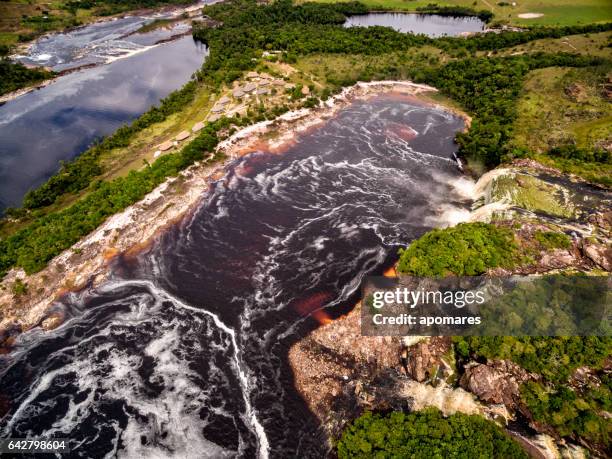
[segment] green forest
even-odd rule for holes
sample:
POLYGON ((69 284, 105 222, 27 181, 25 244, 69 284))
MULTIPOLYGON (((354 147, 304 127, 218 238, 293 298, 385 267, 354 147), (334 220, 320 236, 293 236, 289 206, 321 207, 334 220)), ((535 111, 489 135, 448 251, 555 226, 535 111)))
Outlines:
POLYGON ((612 426, 609 420, 597 413, 608 412, 612 407, 612 379, 604 372, 603 368, 612 348, 612 338, 603 336, 527 337, 499 336, 495 337, 455 337, 455 348, 460 359, 507 359, 515 362, 531 373, 541 375, 542 379, 538 381, 529 381, 521 387, 521 398, 526 409, 525 413, 537 421, 552 426, 560 435, 572 438, 577 441, 582 438, 605 446, 609 445, 612 434, 612 426), (598 374, 603 384, 598 387, 589 387, 581 391, 570 390, 568 384, 572 374, 578 367, 589 367, 598 374))
POLYGON ((411 413, 393 412, 386 416, 367 412, 347 427, 337 445, 338 457, 342 459, 355 458, 410 458, 419 459, 442 458, 463 458, 468 459, 477 458, 520 459, 529 457, 516 442, 512 439, 496 424, 479 416, 470 416, 459 413, 444 417, 438 409, 427 409, 411 413))
POLYGON ((484 274, 489 268, 504 267, 511 267, 516 259, 517 249, 511 230, 484 223, 463 223, 454 227, 443 229, 434 229, 415 241, 406 249, 400 249, 398 267, 399 272, 417 276, 445 276, 451 274, 462 276, 466 275, 470 276, 484 274))

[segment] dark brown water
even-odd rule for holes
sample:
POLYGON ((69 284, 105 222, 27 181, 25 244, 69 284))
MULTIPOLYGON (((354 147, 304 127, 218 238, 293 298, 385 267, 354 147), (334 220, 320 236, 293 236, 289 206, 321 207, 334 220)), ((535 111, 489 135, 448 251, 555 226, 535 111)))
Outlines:
POLYGON ((196 211, 136 258, 120 260, 114 268, 114 280, 100 288, 72 295, 58 306, 73 318, 54 332, 21 334, 15 353, 0 358, 0 394, 10 407, 0 422, 0 436, 27 437, 46 435, 71 438, 75 456, 164 457, 325 457, 327 445, 313 416, 295 392, 286 357, 289 346, 317 325, 309 314, 322 307, 332 316, 354 304, 357 287, 364 275, 379 272, 394 259, 398 248, 467 206, 456 185, 461 178, 452 159, 454 133, 463 127, 460 119, 448 113, 396 97, 381 97, 365 102, 355 102, 323 126, 303 136, 282 155, 259 151, 234 161, 204 195, 196 211))

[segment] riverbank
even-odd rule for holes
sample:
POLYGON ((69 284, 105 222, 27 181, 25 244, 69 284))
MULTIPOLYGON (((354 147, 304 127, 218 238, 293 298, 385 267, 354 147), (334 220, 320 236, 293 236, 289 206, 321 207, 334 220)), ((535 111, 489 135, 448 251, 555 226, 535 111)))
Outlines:
MULTIPOLYGON (((356 100, 362 100, 386 93, 394 93, 417 100, 423 94, 434 92, 436 88, 400 81, 383 81, 370 83, 360 83, 349 88, 313 109, 303 109, 285 113, 274 120, 261 122, 242 129, 218 143, 217 156, 228 158, 222 164, 210 165, 205 162, 194 165, 176 177, 166 181, 142 200, 110 218, 95 231, 53 259, 46 268, 28 277, 22 269, 12 269, 1 283, 0 300, 2 316, 0 323, 0 330, 4 331, 4 346, 10 346, 14 335, 37 326, 47 329, 57 327, 63 319, 48 312, 55 299, 68 292, 102 284, 109 274, 109 264, 116 256, 149 244, 164 228, 177 222, 196 207, 203 193, 211 182, 223 177, 225 166, 234 159, 266 146, 272 152, 280 152, 294 141, 296 136, 317 126, 332 118, 344 107, 356 100)), ((431 103, 425 99, 424 104, 431 103)))

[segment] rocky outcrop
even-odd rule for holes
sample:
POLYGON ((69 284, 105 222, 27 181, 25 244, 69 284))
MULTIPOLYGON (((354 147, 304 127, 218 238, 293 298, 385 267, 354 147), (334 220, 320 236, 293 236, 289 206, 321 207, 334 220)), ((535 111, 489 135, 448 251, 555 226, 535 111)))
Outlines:
POLYGON ((402 360, 406 373, 413 379, 418 382, 422 382, 437 377, 449 376, 452 372, 450 362, 445 361, 442 357, 450 351, 452 345, 450 337, 433 337, 433 338, 418 342, 418 343, 405 349, 402 355, 402 360))
POLYGON ((400 357, 402 350, 401 338, 391 337, 369 337, 361 335, 360 316, 360 308, 356 307, 354 311, 339 319, 314 331, 308 336, 294 345, 289 351, 289 360, 294 372, 296 388, 333 438, 340 434, 345 424, 356 417, 365 409, 374 409, 405 408, 405 401, 398 394, 395 383, 401 371, 400 357))
POLYGON ((289 362, 293 370, 296 388, 316 416, 331 439, 337 438, 346 425, 365 411, 418 410, 433 406, 439 408, 446 416, 455 413, 478 414, 491 418, 510 418, 504 407, 487 408, 471 394, 463 389, 450 386, 439 376, 452 374, 451 366, 443 359, 450 349, 451 343, 448 338, 417 338, 408 340, 396 337, 371 337, 361 335, 361 306, 357 305, 350 313, 313 331, 289 350, 289 362), (420 381, 434 381, 435 385, 420 381))
POLYGON ((600 244, 592 243, 586 240, 583 244, 583 249, 584 255, 594 263, 598 267, 607 271, 612 271, 612 247, 600 244))
POLYGON ((465 372, 460 380, 460 385, 475 395, 481 400, 486 403, 493 404, 504 404, 507 408, 512 410, 516 409, 520 401, 520 385, 525 382, 531 379, 536 379, 536 376, 529 373, 513 362, 504 360, 499 360, 484 364, 473 364, 466 367, 465 372))

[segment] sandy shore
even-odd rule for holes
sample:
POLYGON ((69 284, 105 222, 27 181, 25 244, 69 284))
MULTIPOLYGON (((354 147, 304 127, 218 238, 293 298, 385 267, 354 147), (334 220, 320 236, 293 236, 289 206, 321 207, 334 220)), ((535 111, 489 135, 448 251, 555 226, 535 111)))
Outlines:
POLYGON ((44 270, 29 276, 21 269, 12 269, 0 284, 0 347, 2 343, 2 332, 13 335, 37 326, 50 329, 60 325, 62 318, 49 313, 50 305, 65 293, 79 290, 89 285, 95 286, 105 281, 109 274, 109 262, 120 253, 136 250, 150 243, 168 226, 177 222, 196 207, 210 183, 223 177, 225 166, 236 158, 259 149, 280 153, 290 146, 298 135, 315 128, 334 116, 343 108, 357 100, 364 100, 386 92, 414 98, 421 93, 437 91, 431 87, 407 82, 384 81, 371 83, 358 83, 312 109, 302 109, 286 113, 275 119, 246 127, 218 144, 217 149, 227 156, 225 163, 212 165, 204 163, 195 164, 176 177, 170 178, 137 203, 109 218, 96 230, 53 259, 44 270), (13 287, 19 278, 27 285, 27 293, 19 295, 13 294, 13 287))

